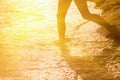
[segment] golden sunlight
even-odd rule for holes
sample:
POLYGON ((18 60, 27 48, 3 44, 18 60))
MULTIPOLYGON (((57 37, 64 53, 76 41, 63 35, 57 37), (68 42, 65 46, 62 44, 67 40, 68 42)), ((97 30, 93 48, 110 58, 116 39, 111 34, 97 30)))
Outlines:
MULTIPOLYGON (((1 30, 1 34, 5 37, 1 42, 6 42, 6 41, 10 43, 10 44, 27 41, 28 42, 32 40, 28 38, 30 38, 34 36, 35 39, 31 41, 34 42, 38 40, 39 41, 38 37, 42 37, 42 39, 46 38, 50 36, 49 33, 52 33, 48 31, 55 30, 55 25, 52 24, 56 23, 55 19, 55 15, 52 15, 56 13, 54 12, 53 14, 53 12, 49 6, 50 6, 50 0, 7 0, 6 2, 4 1, 2 2, 6 3, 6 7, 3 9, 6 11, 6 15, 5 15, 9 21, 8 25, 2 28, 1 30), (7 5, 12 5, 8 7, 7 5), (8 10, 10 11, 7 11, 8 10)), ((4 14, 3 11, 2 13, 4 14)), ((53 32, 55 31, 51 31, 53 32)))
POLYGON ((52 11, 50 5, 50 0, 2 0, 0 3, 1 7, 0 8, 0 20, 1 18, 0 27, 1 25, 0 34, 0 64, 3 64, 1 65, 0 66, 0 80, 2 75, 4 79, 4 76, 11 76, 11 77, 16 75, 15 71, 19 66, 19 62, 21 66, 22 64, 20 63, 23 58, 28 59, 27 57, 30 56, 40 53, 39 50, 39 49, 34 48, 38 46, 36 45, 47 43, 45 42, 50 42, 56 38, 56 30, 55 32, 56 26, 56 21, 55 10, 52 11), (27 47, 27 49, 26 46, 31 46, 31 49, 27 47), (36 46, 34 46, 35 44, 36 46))
MULTIPOLYGON (((76 6, 73 1, 68 11, 66 18, 66 36, 68 40, 69 41, 66 40, 65 44, 60 45, 62 44, 57 43, 58 38, 57 23, 56 17, 57 9, 57 5, 58 0, 0 0, 0 80, 82 80, 81 75, 85 80, 89 80, 91 77, 91 80, 94 80, 101 79, 99 80, 111 78, 108 80, 113 80, 109 74, 104 70, 107 68, 100 67, 104 65, 102 64, 101 66, 101 62, 96 61, 92 61, 93 57, 97 55, 101 59, 100 53, 107 53, 103 51, 105 51, 110 52, 110 48, 112 48, 111 44, 112 44, 110 41, 106 40, 106 38, 97 32, 97 29, 101 26, 93 22, 87 21, 81 17, 81 16, 76 6), (103 42, 100 41, 103 40, 103 42)), ((89 7, 96 5, 94 3, 89 5, 89 7)), ((118 47, 117 46, 117 50, 115 46, 114 50, 118 51, 118 47)), ((107 33, 102 30, 101 30, 104 35, 104 33, 106 34, 107 33)), ((99 9, 99 11, 97 13, 101 11, 99 9)), ((106 66, 109 67, 109 65, 106 66)), ((94 9, 93 12, 95 11, 94 9)), ((57 20, 60 21, 62 20, 57 20)))

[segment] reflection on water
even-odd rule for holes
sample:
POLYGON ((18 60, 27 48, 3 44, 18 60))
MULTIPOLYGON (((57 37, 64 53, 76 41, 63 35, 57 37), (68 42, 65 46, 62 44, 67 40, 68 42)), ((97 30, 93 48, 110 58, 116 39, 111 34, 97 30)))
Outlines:
POLYGON ((118 47, 119 43, 114 43, 108 44, 108 42, 110 43, 109 41, 105 42, 107 41, 101 41, 103 42, 97 41, 79 41, 81 42, 77 42, 77 44, 82 43, 82 44, 78 46, 79 45, 75 46, 77 45, 73 43, 72 45, 67 43, 68 44, 65 44, 61 46, 61 45, 59 46, 60 48, 61 53, 65 60, 69 65, 71 68, 75 70, 78 76, 82 77, 83 80, 102 80, 102 78, 106 78, 106 80, 110 79, 115 80, 119 80, 119 71, 120 69, 119 64, 120 66, 119 61, 120 57, 119 52, 120 47, 118 47), (79 49, 81 47, 86 50, 80 51, 79 49), (77 48, 77 49, 71 49, 72 47, 77 48), (112 45, 117 44, 117 46, 114 46, 112 45), (114 75, 114 79, 113 77, 114 75))

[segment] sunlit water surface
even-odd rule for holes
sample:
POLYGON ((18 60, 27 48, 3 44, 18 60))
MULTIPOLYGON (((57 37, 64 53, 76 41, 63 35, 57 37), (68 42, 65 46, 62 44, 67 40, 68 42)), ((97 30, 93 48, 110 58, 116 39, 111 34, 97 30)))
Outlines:
MULTIPOLYGON (((72 5, 69 10, 66 18, 67 30, 66 36, 72 39, 71 42, 66 44, 66 46, 62 47, 62 48, 55 45, 54 41, 58 39, 57 30, 56 20, 57 4, 57 0, 1 0, 0 14, 0 18, 1 22, 0 27, 0 57, 1 55, 0 62, 0 74, 0 79, 3 80, 34 80, 76 80, 76 79, 80 80, 81 77, 72 69, 70 67, 65 60, 61 54, 61 53, 65 54, 66 57, 71 55, 72 56, 78 56, 82 58, 83 58, 90 55, 94 55, 97 53, 101 53, 105 47, 110 48, 111 48, 111 44, 105 41, 107 41, 104 36, 107 32, 100 29, 98 32, 96 31, 100 26, 94 23, 90 22, 86 24, 82 25, 84 27, 79 28, 79 25, 77 28, 77 25, 87 22, 81 16, 76 7, 74 3, 70 4, 72 5), (89 41, 101 41, 101 40, 105 43, 100 43, 96 45, 96 43, 89 43, 89 41)), ((94 11, 95 10, 91 8, 95 5, 94 4, 89 4, 89 5, 91 9, 91 12, 99 13, 102 11, 98 10, 94 11)))

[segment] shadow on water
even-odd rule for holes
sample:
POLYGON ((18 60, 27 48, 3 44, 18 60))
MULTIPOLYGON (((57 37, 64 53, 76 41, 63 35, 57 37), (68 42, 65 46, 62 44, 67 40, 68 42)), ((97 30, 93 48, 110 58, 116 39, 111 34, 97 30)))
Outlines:
MULTIPOLYGON (((110 47, 105 47, 105 48, 103 48, 103 50, 99 56, 96 56, 97 58, 99 57, 100 59, 99 60, 103 60, 103 63, 109 60, 109 59, 112 59, 113 57, 120 57, 119 51, 120 52, 120 42, 112 42, 111 46, 110 47)), ((115 59, 115 58, 114 59, 115 59)))
MULTIPOLYGON (((98 56, 95 56, 92 61, 91 58, 92 57, 87 57, 75 56, 71 56, 71 52, 68 45, 66 44, 61 45, 59 46, 61 53, 61 54, 64 58, 65 60, 69 65, 72 69, 76 71, 77 75, 80 75, 81 76, 83 80, 119 80, 119 78, 114 78, 113 74, 111 74, 111 71, 110 73, 106 67, 106 66, 107 65, 102 63, 101 65, 101 60, 103 63, 105 59, 109 60, 108 59, 105 55, 105 53, 107 53, 107 57, 110 53, 106 52, 108 50, 109 52, 110 48, 109 51, 107 48, 102 51, 104 52, 100 54, 99 57, 102 57, 98 60, 98 57, 98 56), (103 55, 104 53, 104 57, 103 55)), ((113 46, 113 47, 115 51, 118 47, 118 44, 117 47, 113 46)), ((113 48, 111 53, 111 51, 110 50, 111 54, 113 52, 113 48)))
POLYGON ((105 48, 101 54, 102 55, 96 56, 97 59, 102 60, 101 62, 105 65, 109 72, 113 72, 112 73, 114 77, 114 79, 112 80, 119 80, 120 78, 120 52, 119 54, 120 50, 120 42, 119 41, 115 42, 112 42, 111 47, 109 48, 105 48))

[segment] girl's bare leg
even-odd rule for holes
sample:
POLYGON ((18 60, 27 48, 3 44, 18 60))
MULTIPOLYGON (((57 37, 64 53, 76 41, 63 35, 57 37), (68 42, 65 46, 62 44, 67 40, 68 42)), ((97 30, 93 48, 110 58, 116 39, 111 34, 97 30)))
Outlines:
POLYGON ((101 25, 105 27, 110 33, 110 34, 114 35, 118 35, 118 33, 116 27, 111 26, 110 24, 105 21, 102 17, 96 14, 91 14, 89 10, 88 11, 87 0, 74 0, 76 5, 77 5, 77 7, 81 13, 81 14, 83 17, 84 18, 88 20, 92 21, 101 25))
POLYGON ((66 29, 65 18, 67 12, 72 0, 59 0, 58 5, 57 18, 57 22, 58 30, 59 38, 60 42, 64 42, 65 38, 65 33, 66 29))

